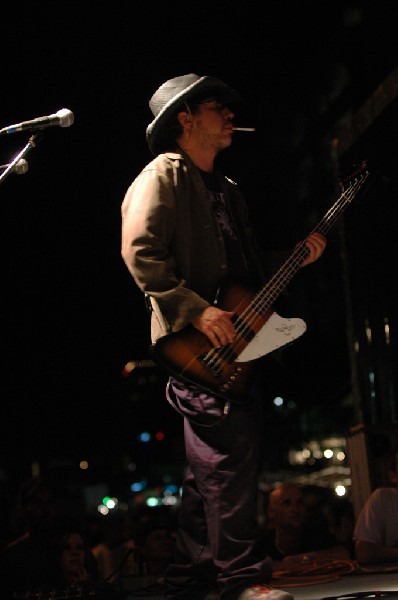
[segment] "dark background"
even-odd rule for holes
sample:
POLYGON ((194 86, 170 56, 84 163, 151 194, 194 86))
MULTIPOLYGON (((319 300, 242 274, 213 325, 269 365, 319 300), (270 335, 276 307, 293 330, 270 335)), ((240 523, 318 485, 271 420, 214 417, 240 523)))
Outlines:
MULTIPOLYGON (((268 452, 264 464, 269 468, 279 467, 288 448, 313 435, 342 435, 360 419, 389 419, 391 414, 379 415, 372 391, 367 388, 369 363, 354 371, 357 394, 352 389, 354 343, 369 318, 379 325, 388 316, 392 342, 377 393, 396 407, 395 383, 397 342, 396 292, 397 258, 397 77, 388 79, 397 67, 398 9, 391 2, 151 2, 128 3, 24 3, 3 9, 1 127, 69 108, 76 118, 71 128, 47 128, 26 157, 30 166, 26 175, 11 175, 1 182, 2 359, 1 396, 3 406, 0 463, 4 480, 17 483, 29 475, 36 460, 42 470, 66 468, 78 478, 78 461, 88 459, 91 469, 83 477, 117 485, 131 460, 158 476, 166 462, 169 472, 183 463, 180 419, 164 401, 164 375, 156 369, 135 369, 127 379, 120 374, 126 362, 148 359, 149 327, 143 300, 120 256, 120 205, 129 184, 151 157, 145 141, 145 129, 152 118, 147 102, 158 86, 169 78, 189 72, 218 77, 245 95, 246 105, 235 124, 256 127, 256 133, 235 133, 233 146, 220 157, 221 167, 239 184, 248 201, 263 249, 290 248, 311 230, 337 196, 339 176, 352 173, 366 159, 375 178, 371 190, 353 206, 331 234, 323 260, 297 275, 286 303, 289 316, 305 317, 309 330, 298 342, 264 364, 268 452), (144 449, 136 440, 141 430, 165 432, 165 441, 144 449), (275 394, 285 396, 290 407, 277 412, 271 401, 275 394), (380 94, 376 92, 385 81, 391 82, 380 94)), ((0 161, 7 163, 28 143, 29 133, 23 132, 0 139, 0 161)))

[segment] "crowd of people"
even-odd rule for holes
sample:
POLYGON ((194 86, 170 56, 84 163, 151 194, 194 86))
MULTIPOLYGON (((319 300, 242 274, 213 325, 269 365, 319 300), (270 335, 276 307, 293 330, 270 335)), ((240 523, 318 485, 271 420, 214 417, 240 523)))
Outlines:
MULTIPOLYGON (((65 504, 65 499, 54 493, 50 485, 39 478, 32 478, 21 486, 8 527, 8 537, 2 540, 0 564, 0 578, 4 600, 23 598, 30 600, 37 598, 85 597, 114 600, 134 596, 134 590, 153 590, 154 598, 165 597, 165 573, 174 558, 178 513, 148 508, 121 515, 105 516, 93 520, 83 507, 65 504)), ((398 452, 394 452, 389 473, 391 485, 374 490, 363 507, 359 517, 355 519, 351 501, 337 497, 332 489, 313 485, 301 485, 288 481, 277 484, 264 496, 265 503, 257 515, 258 527, 257 555, 262 558, 271 557, 273 571, 294 569, 308 563, 339 560, 356 562, 358 566, 383 563, 398 563, 398 452)), ((219 598, 215 592, 204 597, 210 600, 219 598)))
POLYGON ((39 477, 33 477, 22 484, 10 512, 7 533, 3 532, 0 562, 1 600, 20 598, 50 598, 54 600, 65 597, 72 598, 77 597, 112 599, 126 596, 126 592, 137 585, 144 587, 150 584, 161 583, 165 568, 173 556, 174 546, 175 518, 166 511, 142 509, 113 516, 94 516, 86 510, 82 500, 71 500, 66 492, 39 477))

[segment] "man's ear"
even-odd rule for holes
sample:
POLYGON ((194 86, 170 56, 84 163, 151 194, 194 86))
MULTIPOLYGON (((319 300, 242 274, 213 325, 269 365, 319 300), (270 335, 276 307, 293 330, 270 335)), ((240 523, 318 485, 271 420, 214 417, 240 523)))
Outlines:
POLYGON ((192 123, 191 117, 188 112, 182 111, 177 116, 179 122, 182 127, 186 126, 192 123))

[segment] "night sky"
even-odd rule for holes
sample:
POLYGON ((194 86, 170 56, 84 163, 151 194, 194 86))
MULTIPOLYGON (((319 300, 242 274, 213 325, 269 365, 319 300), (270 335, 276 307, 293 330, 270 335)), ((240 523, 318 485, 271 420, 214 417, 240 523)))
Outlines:
MULTIPOLYGON (((383 181, 394 177, 396 133, 389 120, 378 130, 376 117, 365 123, 364 145, 359 134, 352 156, 349 151, 337 159, 330 149, 339 124, 349 123, 360 107, 397 66, 398 9, 388 2, 261 2, 137 3, 80 3, 70 6, 59 2, 20 3, 3 11, 2 56, 2 89, 0 128, 68 108, 76 118, 71 128, 46 128, 26 157, 30 166, 26 175, 11 175, 2 182, 2 269, 1 319, 3 348, 1 390, 3 408, 0 465, 6 478, 23 480, 35 459, 44 465, 89 459, 112 472, 115 463, 134 454, 132 441, 140 429, 163 430, 179 443, 182 423, 163 399, 163 374, 146 370, 142 375, 157 374, 159 386, 140 396, 138 378, 120 376, 126 361, 148 359, 149 325, 142 298, 120 256, 120 205, 129 184, 151 157, 145 141, 145 128, 152 118, 147 101, 164 80, 189 72, 218 77, 242 93, 247 101, 235 124, 256 127, 256 134, 235 134, 234 144, 219 160, 225 172, 238 182, 248 201, 264 248, 291 248, 333 201, 336 166, 347 171, 371 153, 383 181)), ((302 341, 269 369, 273 376, 268 395, 284 388, 308 412, 322 394, 326 399, 326 414, 333 411, 332 402, 348 394, 350 372, 347 353, 340 238, 333 232, 323 263, 312 266, 293 283, 288 307, 305 317, 310 328, 302 341)), ((0 162, 7 163, 28 143, 29 133, 23 132, 0 139, 0 162)), ((379 228, 391 266, 395 264, 391 219, 396 216, 387 193, 382 206, 389 218, 379 228)), ((368 233, 374 218, 375 196, 369 195, 353 212, 368 233)), ((393 115, 395 90, 388 108, 393 115)))

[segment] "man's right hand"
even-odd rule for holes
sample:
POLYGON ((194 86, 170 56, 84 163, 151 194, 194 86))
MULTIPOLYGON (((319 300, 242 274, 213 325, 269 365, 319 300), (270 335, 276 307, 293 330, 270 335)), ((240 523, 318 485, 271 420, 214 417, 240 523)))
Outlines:
POLYGON ((192 321, 193 326, 208 337, 213 346, 217 348, 233 342, 235 338, 236 332, 231 319, 234 315, 234 311, 224 311, 213 306, 209 306, 198 316, 192 321))

